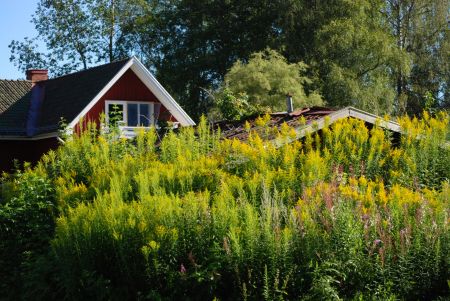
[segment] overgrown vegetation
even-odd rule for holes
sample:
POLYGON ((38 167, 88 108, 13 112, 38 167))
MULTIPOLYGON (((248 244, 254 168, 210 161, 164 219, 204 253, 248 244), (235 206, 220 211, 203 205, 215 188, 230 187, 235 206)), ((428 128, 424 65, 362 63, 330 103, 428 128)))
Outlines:
POLYGON ((400 119, 404 134, 399 141, 393 140, 389 133, 379 127, 368 129, 360 120, 348 119, 335 123, 320 134, 309 135, 304 140, 285 143, 294 137, 293 130, 285 125, 277 133, 277 144, 253 133, 248 142, 220 140, 219 133, 210 132, 204 119, 196 129, 184 128, 178 133, 170 132, 156 148, 157 135, 154 131, 140 132, 135 142, 98 134, 94 128, 70 139, 59 149, 46 155, 36 167, 4 178, 2 182, 2 203, 0 209, 1 295, 7 299, 83 299, 202 300, 338 300, 429 300, 448 297, 449 211, 450 152, 446 141, 448 117, 441 113, 432 119, 426 113, 423 120, 400 119))

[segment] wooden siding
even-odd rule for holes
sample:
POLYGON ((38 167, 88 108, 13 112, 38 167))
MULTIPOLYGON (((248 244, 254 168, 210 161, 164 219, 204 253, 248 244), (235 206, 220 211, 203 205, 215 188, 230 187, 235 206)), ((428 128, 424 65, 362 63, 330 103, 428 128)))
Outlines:
MULTIPOLYGON (((92 108, 84 117, 84 124, 90 121, 98 122, 102 113, 105 111, 105 100, 112 100, 136 101, 149 102, 156 102, 160 103, 156 97, 135 74, 131 69, 124 73, 124 74, 111 88, 92 108)), ((161 106, 159 118, 161 120, 172 121, 176 121, 167 109, 163 106, 161 106)), ((77 125, 74 130, 79 133, 79 125, 77 125)))

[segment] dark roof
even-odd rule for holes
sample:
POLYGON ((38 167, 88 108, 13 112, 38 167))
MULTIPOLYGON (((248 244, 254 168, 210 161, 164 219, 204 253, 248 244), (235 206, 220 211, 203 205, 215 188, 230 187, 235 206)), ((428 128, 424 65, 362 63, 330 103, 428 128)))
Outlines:
POLYGON ((31 82, 23 80, 0 80, 0 114, 7 110, 11 105, 21 98, 30 90, 31 86, 31 82))
MULTIPOLYGON (((61 118, 64 118, 66 122, 72 121, 125 65, 130 59, 125 59, 85 70, 40 82, 38 83, 43 89, 44 96, 37 124, 37 134, 53 132, 58 129, 61 118)), ((28 81, 0 81, 0 82, 21 82, 15 85, 14 93, 3 96, 4 91, 10 91, 12 84, 7 84, 7 90, 4 86, 0 86, 0 135, 26 135, 26 126, 31 95, 30 90, 32 84, 28 81), (2 104, 5 108, 2 112, 2 104)))
POLYGON ((31 95, 31 82, 24 80, 0 80, 0 134, 21 135, 25 134, 26 123, 31 95))
POLYGON ((48 80, 44 82, 45 88, 43 105, 41 113, 40 124, 41 132, 46 132, 56 130, 62 116, 66 122, 71 122, 107 84, 120 70, 130 59, 123 60, 85 70, 53 79, 48 80))
POLYGON ((270 118, 264 126, 258 125, 257 119, 263 116, 254 116, 244 120, 230 122, 222 121, 215 124, 216 129, 220 128, 223 138, 243 140, 247 140, 250 132, 257 132, 260 134, 269 135, 268 139, 274 139, 276 130, 279 130, 282 124, 285 123, 291 127, 296 128, 300 126, 311 124, 314 121, 322 118, 336 111, 333 109, 321 107, 312 107, 310 108, 304 108, 290 113, 282 112, 269 114, 270 118), (269 133, 266 132, 266 128, 272 129, 269 133))

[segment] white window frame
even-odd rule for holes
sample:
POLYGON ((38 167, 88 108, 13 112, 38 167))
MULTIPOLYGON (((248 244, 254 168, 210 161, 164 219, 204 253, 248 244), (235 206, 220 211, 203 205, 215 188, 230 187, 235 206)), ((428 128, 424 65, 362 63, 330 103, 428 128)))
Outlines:
POLYGON ((154 114, 154 102, 136 101, 111 100, 106 100, 105 103, 105 120, 107 125, 109 125, 109 106, 112 105, 122 105, 123 107, 123 116, 124 122, 123 126, 127 128, 142 128, 142 126, 128 126, 128 104, 137 104, 138 114, 138 122, 139 120, 141 115, 140 114, 140 104, 145 104, 149 106, 149 114, 150 118, 149 122, 150 126, 148 127, 155 126, 156 122, 154 114))

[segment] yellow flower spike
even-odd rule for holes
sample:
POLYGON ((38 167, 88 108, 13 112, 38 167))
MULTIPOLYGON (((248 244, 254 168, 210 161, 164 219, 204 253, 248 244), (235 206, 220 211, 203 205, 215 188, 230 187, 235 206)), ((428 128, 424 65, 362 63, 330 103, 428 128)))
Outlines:
POLYGON ((288 134, 291 128, 288 126, 286 122, 283 122, 280 128, 280 132, 283 137, 289 136, 288 135, 288 134))
POLYGON ((155 251, 159 249, 159 244, 155 241, 153 240, 149 242, 148 245, 151 249, 151 250, 155 251))
POLYGON ((430 118, 430 116, 428 112, 424 110, 422 116, 423 120, 426 122, 428 122, 430 118))
POLYGON ((249 122, 247 120, 244 125, 244 130, 245 128, 246 132, 249 132, 251 128, 251 126, 249 122))
POLYGON ((353 189, 350 187, 346 185, 343 185, 339 187, 339 189, 341 193, 344 197, 351 198, 353 197, 353 189))
POLYGON ((262 118, 260 117, 258 117, 255 121, 256 126, 260 127, 264 126, 264 122, 262 118))
POLYGON ((174 228, 172 228, 170 232, 173 240, 175 241, 178 240, 178 230, 174 228))
POLYGON ((369 213, 369 209, 367 207, 363 206, 360 208, 362 209, 362 213, 363 215, 367 215, 369 213))
POLYGON ((356 187, 358 184, 358 180, 356 178, 352 177, 349 178, 349 183, 351 186, 356 187))
POLYGON ((289 138, 291 139, 295 139, 297 137, 297 133, 294 128, 290 128, 288 135, 289 138))
POLYGON ((359 185, 362 187, 366 187, 368 182, 367 181, 367 180, 363 174, 359 179, 359 185))
POLYGON ((113 231, 112 235, 113 233, 113 238, 118 241, 119 240, 120 240, 122 236, 120 235, 122 234, 120 234, 115 231, 113 231))
POLYGON ((156 227, 156 231, 155 231, 158 236, 160 237, 164 236, 165 232, 166 234, 166 229, 163 225, 159 225, 156 227))
POLYGON ((143 254, 145 259, 147 260, 147 259, 150 254, 150 248, 147 246, 143 246, 141 249, 142 254, 143 254))
POLYGON ((304 116, 301 116, 298 121, 301 126, 306 125, 306 120, 304 116))

